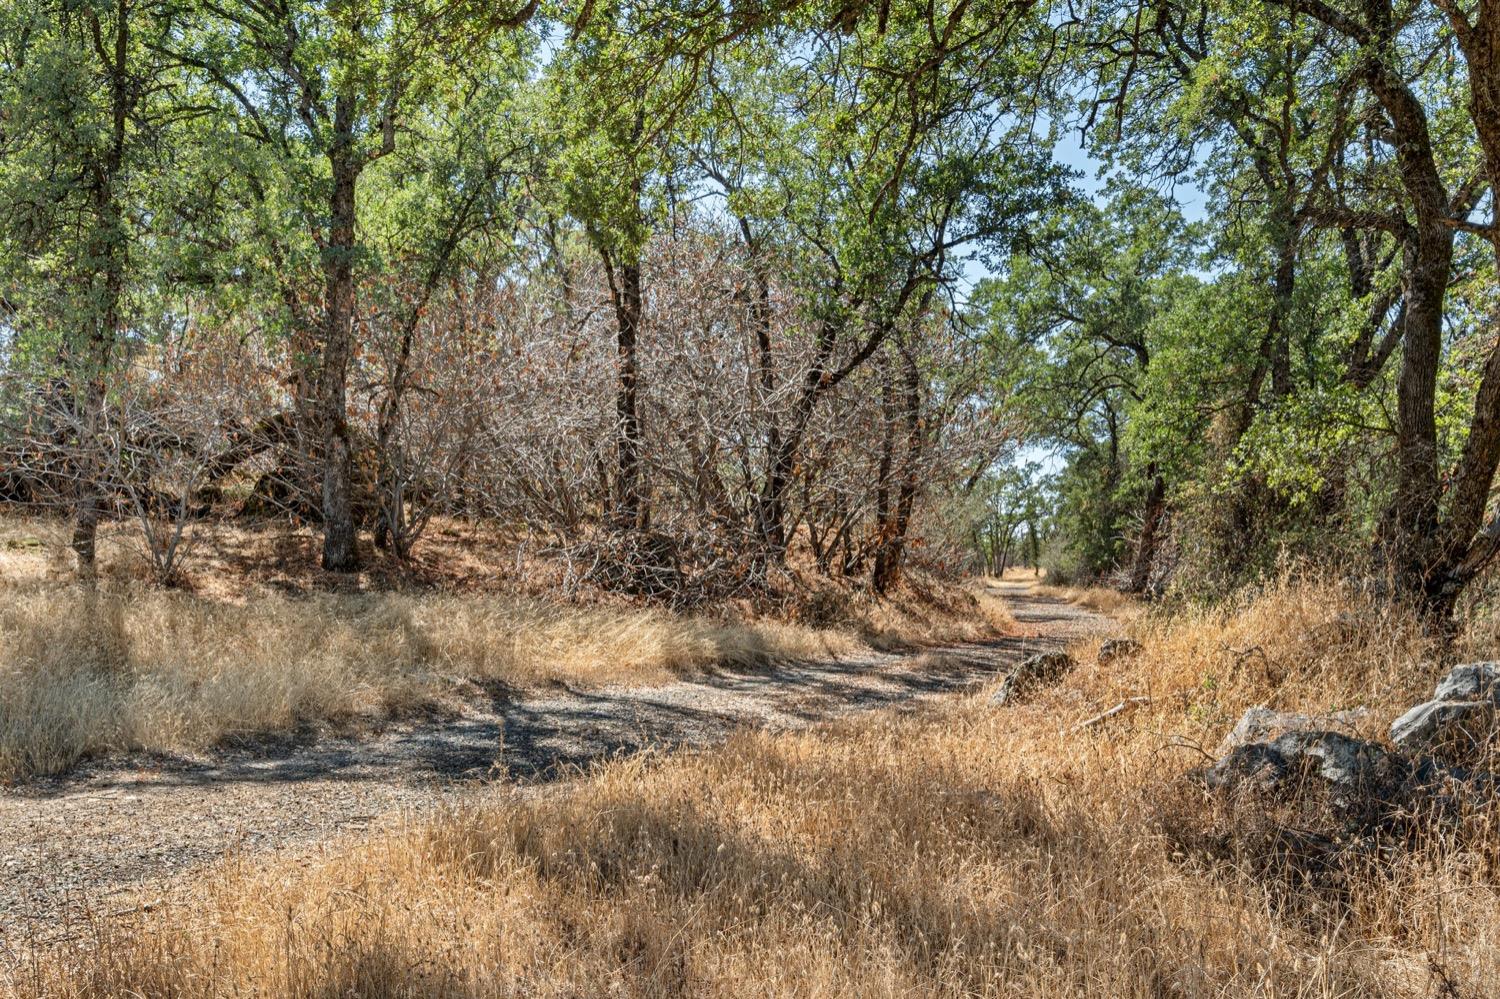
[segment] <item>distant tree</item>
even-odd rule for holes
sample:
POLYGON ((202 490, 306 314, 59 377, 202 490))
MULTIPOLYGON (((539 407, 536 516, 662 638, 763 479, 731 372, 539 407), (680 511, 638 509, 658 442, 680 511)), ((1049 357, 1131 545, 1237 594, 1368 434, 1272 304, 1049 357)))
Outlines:
POLYGON ((998 356, 1030 366, 1031 372, 1016 400, 1025 408, 1032 439, 1072 454, 1076 471, 1065 473, 1059 484, 1062 496, 1077 506, 1070 539, 1086 572, 1098 574, 1125 567, 1129 590, 1145 591, 1166 515, 1171 463, 1167 448, 1133 450, 1126 438, 1133 411, 1142 404, 1157 347, 1155 325, 1181 289, 1192 260, 1193 234, 1174 205, 1144 190, 1126 187, 1101 206, 1079 205, 1062 214, 1055 238, 1029 252, 1013 255, 1001 276, 982 285, 977 296, 998 356), (1134 513, 1140 521, 1127 567, 1125 520, 1134 513))

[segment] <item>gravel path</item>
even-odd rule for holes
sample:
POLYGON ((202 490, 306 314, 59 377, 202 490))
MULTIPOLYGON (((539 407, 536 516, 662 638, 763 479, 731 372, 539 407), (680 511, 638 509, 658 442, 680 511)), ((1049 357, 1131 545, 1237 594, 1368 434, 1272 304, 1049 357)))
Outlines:
POLYGON ((151 884, 231 852, 309 844, 472 792, 476 782, 501 778, 530 785, 555 779, 597 760, 650 747, 713 745, 742 725, 795 729, 859 711, 910 706, 987 682, 1030 653, 1106 630, 1109 619, 1037 593, 1024 583, 1000 583, 997 588, 1021 626, 1019 636, 922 652, 792 664, 764 671, 720 671, 661 686, 558 690, 521 698, 475 696, 458 718, 394 726, 364 739, 329 738, 195 759, 124 757, 93 764, 60 779, 34 782, 0 794, 0 957, 24 940, 43 940, 67 933, 71 916, 84 911, 116 911, 149 901, 151 884))

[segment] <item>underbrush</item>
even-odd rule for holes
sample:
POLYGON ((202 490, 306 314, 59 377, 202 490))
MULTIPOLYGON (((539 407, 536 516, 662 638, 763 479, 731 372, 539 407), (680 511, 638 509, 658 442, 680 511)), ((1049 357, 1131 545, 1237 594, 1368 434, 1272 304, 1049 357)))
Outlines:
POLYGON ((137 585, 100 592, 42 583, 0 587, 0 780, 61 771, 85 757, 117 751, 198 750, 234 737, 284 731, 309 723, 358 720, 441 706, 472 680, 522 686, 545 682, 650 684, 714 667, 757 668, 779 661, 849 655, 876 646, 969 639, 994 634, 1008 622, 997 601, 949 586, 941 596, 910 592, 893 601, 844 598, 837 619, 820 625, 723 613, 716 617, 683 615, 646 607, 566 604, 534 598, 476 594, 325 593, 294 597, 266 593, 235 603, 137 585))
POLYGON ((1474 816, 1474 828, 1397 845, 1346 871, 1334 889, 1257 860, 1257 830, 1247 829, 1229 854, 1194 845, 1217 828, 1214 804, 1184 776, 1201 763, 1239 712, 1257 702, 1311 711, 1363 703, 1376 731, 1438 672, 1433 647, 1413 623, 1330 588, 1285 582, 1218 611, 1137 617, 1129 628, 1144 649, 1098 666, 1088 645, 1076 650, 1083 665, 1027 705, 997 710, 981 695, 918 715, 879 714, 819 732, 743 735, 718 751, 621 760, 559 790, 516 800, 496 791, 450 813, 298 861, 241 860, 140 917, 100 921, 92 946, 72 955, 52 952, 27 965, 14 987, 35 996, 427 995, 1132 996, 1474 997, 1500 994, 1500 914, 1494 808, 1474 816), (1150 697, 1099 724, 1079 725, 1125 697, 1150 697))

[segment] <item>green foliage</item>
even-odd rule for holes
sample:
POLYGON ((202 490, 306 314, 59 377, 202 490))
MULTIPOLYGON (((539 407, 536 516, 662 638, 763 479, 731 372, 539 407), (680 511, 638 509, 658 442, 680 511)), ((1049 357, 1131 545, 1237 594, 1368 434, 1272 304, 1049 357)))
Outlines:
POLYGON ((1181 364, 1173 314, 1200 284, 1190 273, 1194 232, 1172 204, 1148 191, 1121 184, 1103 205, 1062 203, 1053 218, 1047 244, 1010 257, 1001 276, 981 283, 972 299, 977 321, 985 327, 997 377, 1006 385, 1032 440, 1061 452, 1067 463, 1058 479, 1053 568, 1073 578, 1095 578, 1123 567, 1130 551, 1130 520, 1159 468, 1185 459, 1172 426, 1152 412, 1160 382, 1173 379, 1181 364))
MULTIPOLYGON (((1290 551, 1346 551, 1455 520, 1454 535, 1409 558, 1428 589, 1450 586, 1475 557, 1499 445, 1486 442, 1500 376, 1493 334, 1497 306, 1494 163, 1484 155, 1484 106, 1469 89, 1500 73, 1465 37, 1463 10, 1439 7, 1089 1, 1080 7, 972 2, 549 5, 357 0, 13 0, 0 9, 0 306, 6 365, 46 368, 70 391, 95 399, 126 356, 174 331, 221 326, 282 352, 300 405, 335 329, 359 328, 353 349, 333 350, 335 365, 363 367, 366 402, 388 416, 401 378, 379 382, 370 355, 408 351, 415 326, 439 288, 493 286, 513 270, 566 284, 580 260, 639 272, 653 239, 708 218, 738 236, 763 305, 775 285, 795 289, 795 371, 767 365, 749 374, 782 406, 788 462, 823 398, 899 350, 922 366, 930 404, 1022 428, 1008 454, 1057 454, 1059 474, 980 465, 951 500, 984 560, 1020 528, 1051 539, 1058 567, 1082 578, 1141 574, 1159 542, 1221 581, 1248 578, 1290 551), (1107 176, 1091 198, 1054 154, 1063 129, 1076 127, 1107 176), (969 336, 989 367, 982 387, 941 366, 935 342, 969 336), (1167 191, 1193 183, 1212 209, 1195 221, 1167 191)), ((745 445, 741 463, 767 479, 769 440, 745 445)))
POLYGON ((13 359, 97 368, 108 363, 117 338, 137 340, 149 334, 152 319, 173 304, 172 290, 161 286, 171 260, 183 245, 179 232, 158 222, 180 216, 189 203, 178 180, 196 154, 192 84, 157 48, 170 31, 170 13, 147 17, 148 11, 128 2, 19 0, 0 11, 0 276, 0 292, 15 339, 13 359))

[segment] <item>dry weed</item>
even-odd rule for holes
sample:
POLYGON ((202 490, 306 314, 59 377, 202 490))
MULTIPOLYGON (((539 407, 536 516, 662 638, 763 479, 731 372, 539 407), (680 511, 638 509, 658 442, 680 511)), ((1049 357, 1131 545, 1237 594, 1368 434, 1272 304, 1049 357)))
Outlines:
POLYGON ((1327 588, 1280 583, 1228 610, 1135 621, 1144 652, 1103 667, 1086 665, 1024 707, 995 710, 980 695, 919 716, 878 715, 814 733, 744 735, 719 751, 616 762, 570 788, 520 801, 492 798, 400 831, 342 847, 299 867, 274 860, 240 863, 129 926, 101 925, 97 944, 75 955, 53 953, 27 966, 14 983, 22 996, 575 995, 1385 997, 1500 995, 1500 904, 1490 863, 1435 841, 1345 881, 1337 906, 1292 906, 1263 873, 1185 856, 1163 817, 1183 773, 1201 759, 1184 745, 1216 742, 1230 715, 1256 701, 1314 710, 1362 700, 1384 721, 1433 668, 1419 629, 1327 588), (1129 693, 1154 699, 1104 724, 1076 731, 1068 724, 1129 693))
POLYGON ((1042 585, 1037 588, 1039 592, 1060 599, 1075 603, 1095 611, 1119 617, 1129 617, 1141 610, 1141 605, 1135 597, 1121 591, 1108 587, 1079 587, 1073 586, 1063 587, 1042 585))
POLYGON ((819 628, 769 619, 721 621, 646 608, 581 606, 520 597, 424 594, 316 594, 300 598, 268 594, 238 604, 138 586, 101 593, 43 583, 13 585, 0 590, 0 779, 57 772, 88 756, 116 751, 201 749, 235 736, 287 730, 306 723, 374 718, 433 706, 462 680, 497 681, 516 687, 557 680, 586 685, 655 683, 711 667, 761 668, 777 661, 845 656, 876 645, 983 638, 1007 621, 990 598, 970 599, 966 613, 892 603, 867 608, 843 626, 819 628))

